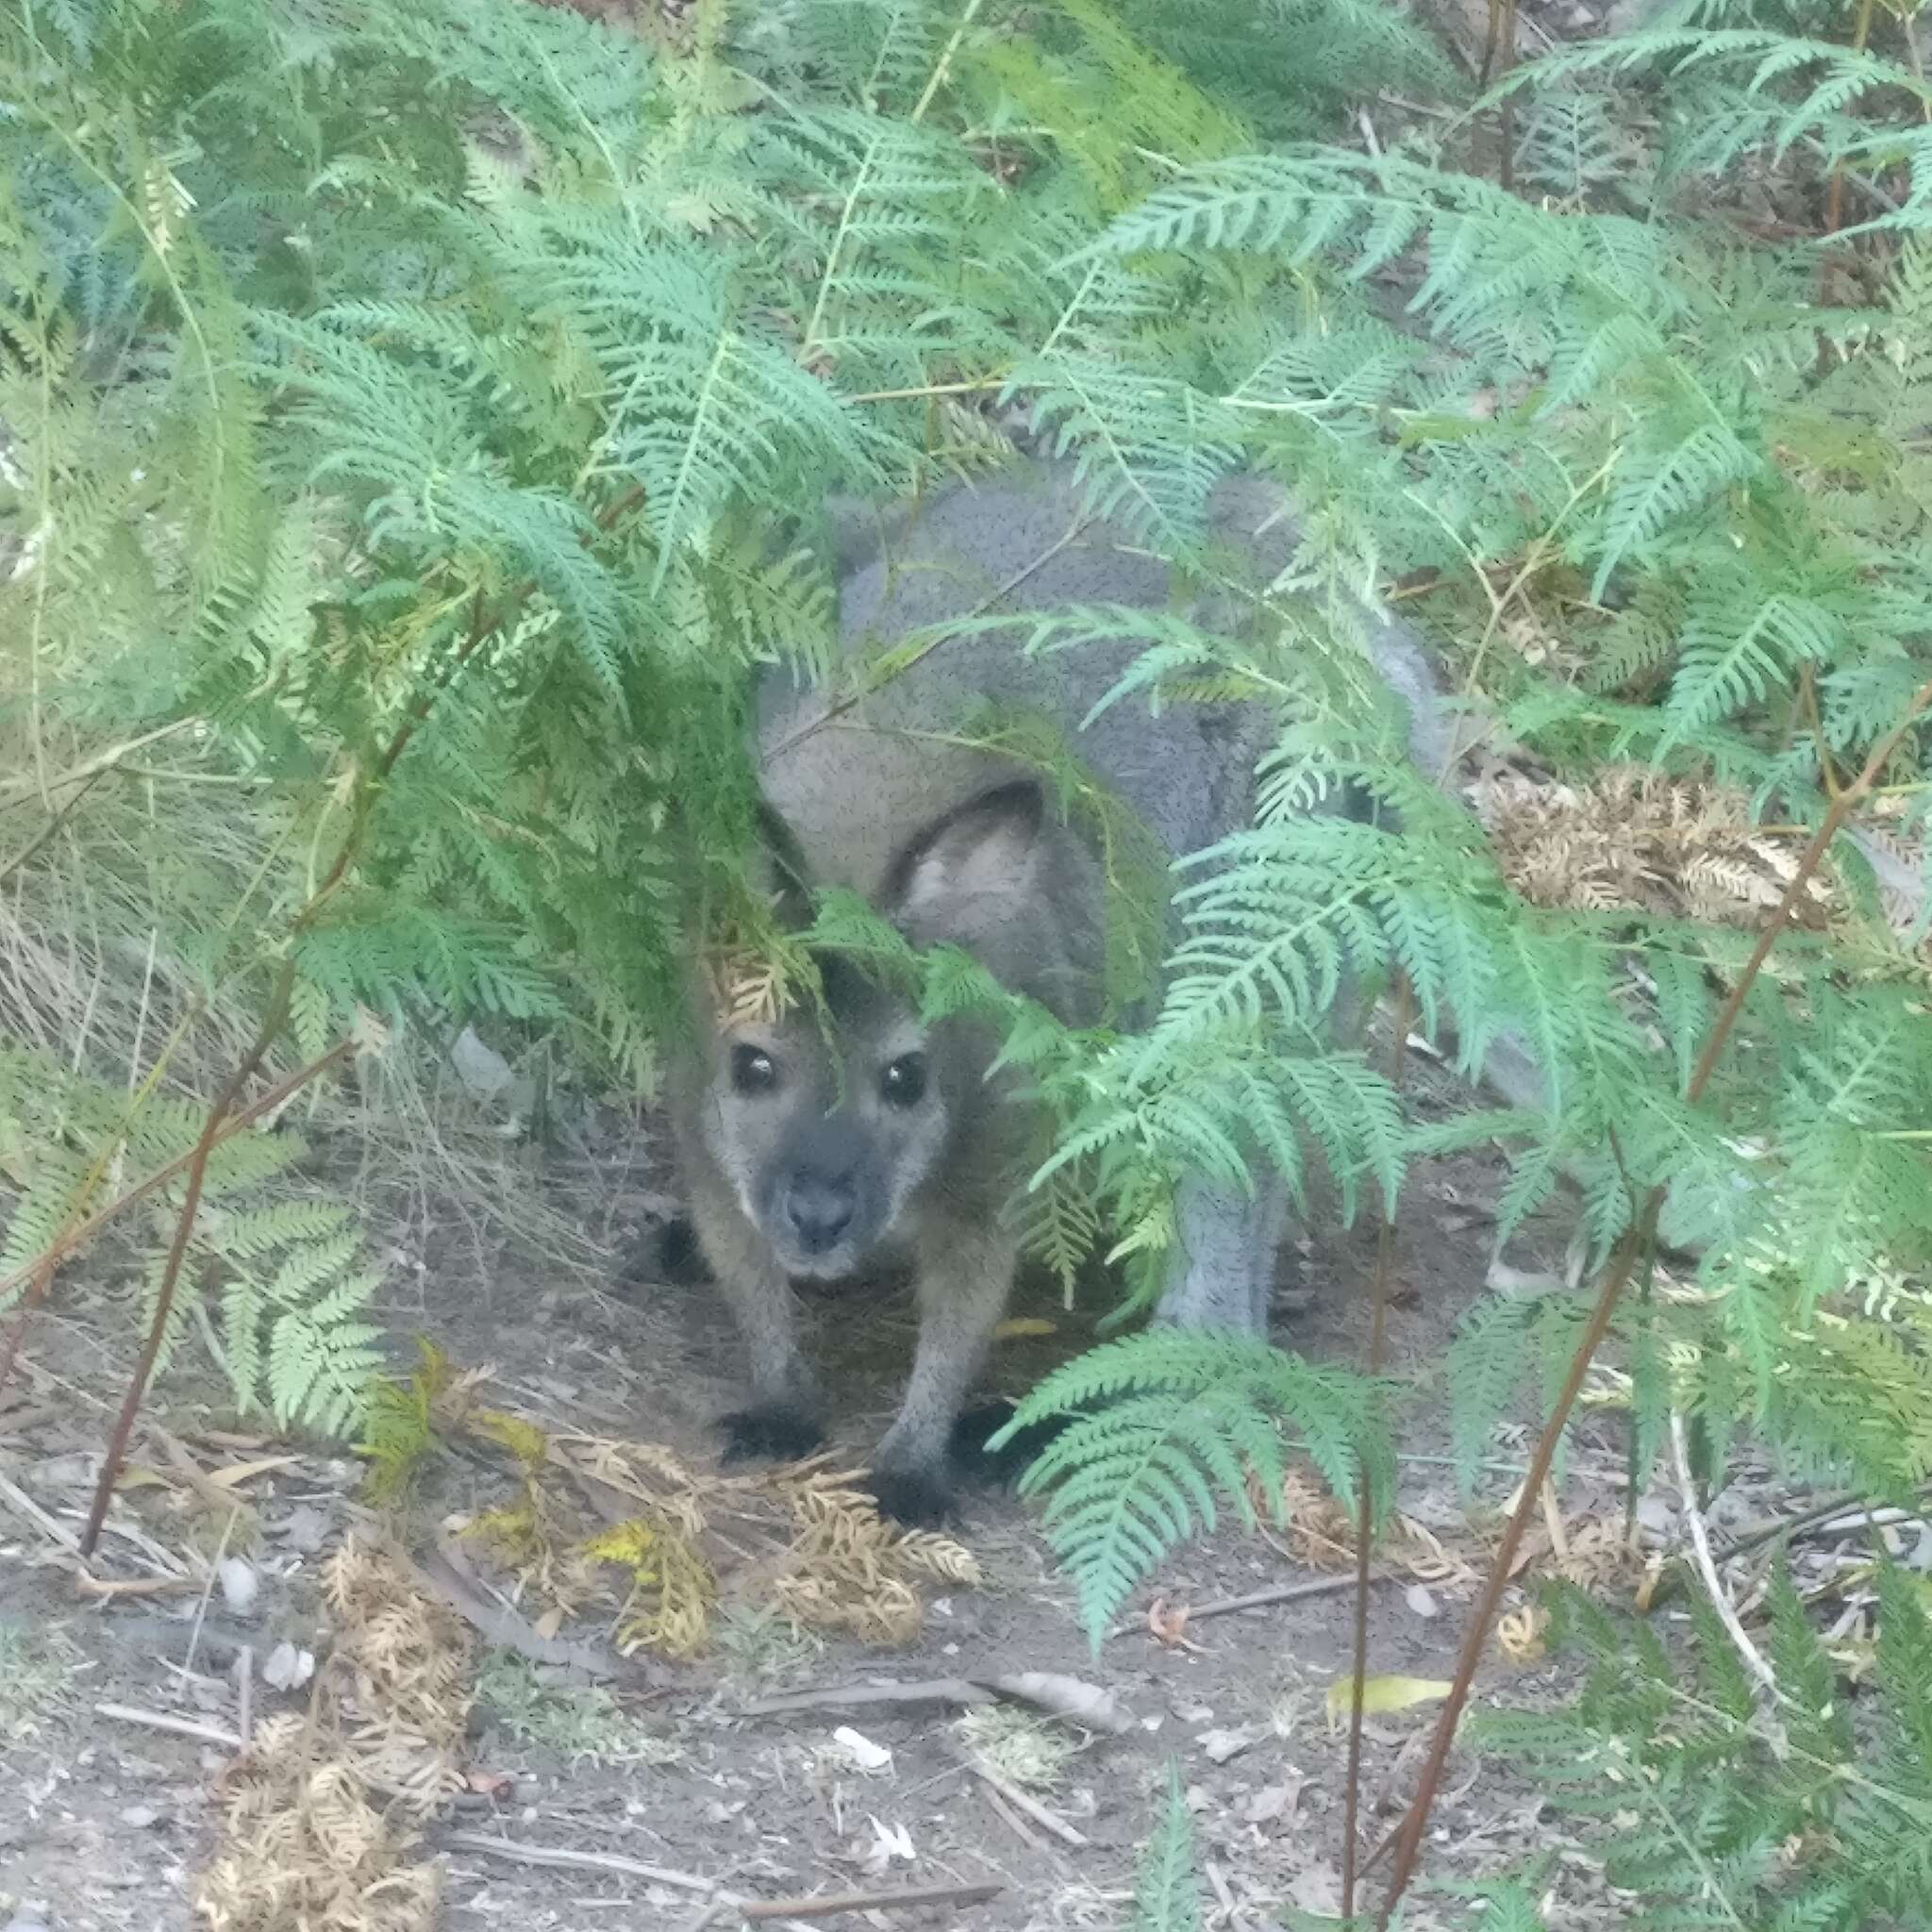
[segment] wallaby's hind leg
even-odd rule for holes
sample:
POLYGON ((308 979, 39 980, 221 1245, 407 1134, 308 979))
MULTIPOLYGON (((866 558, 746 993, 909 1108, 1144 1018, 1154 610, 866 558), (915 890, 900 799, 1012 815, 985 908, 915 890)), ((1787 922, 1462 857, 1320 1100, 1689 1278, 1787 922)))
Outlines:
POLYGON ((730 1202, 713 1197, 708 1190, 693 1189, 691 1213, 697 1237, 716 1281, 730 1307, 750 1356, 752 1405, 719 1418, 726 1439, 725 1460, 770 1457, 786 1461, 812 1453, 824 1440, 821 1395, 798 1345, 796 1302, 791 1287, 762 1238, 730 1202))
POLYGON ((1158 1322, 1189 1329, 1223 1329, 1265 1340, 1278 1250, 1287 1225, 1288 1189, 1271 1170, 1257 1174, 1255 1195, 1222 1191, 1192 1175, 1182 1184, 1177 1204, 1179 1241, 1155 1317, 1158 1322))
POLYGON ((913 1368, 898 1417, 881 1441, 874 1459, 873 1488, 884 1513, 907 1524, 928 1524, 943 1520, 953 1507, 947 1470, 954 1428, 965 1397, 988 1352, 993 1333, 1010 1295, 1017 1260, 1013 1244, 997 1231, 935 1218, 922 1235, 918 1284, 921 1321, 913 1368))

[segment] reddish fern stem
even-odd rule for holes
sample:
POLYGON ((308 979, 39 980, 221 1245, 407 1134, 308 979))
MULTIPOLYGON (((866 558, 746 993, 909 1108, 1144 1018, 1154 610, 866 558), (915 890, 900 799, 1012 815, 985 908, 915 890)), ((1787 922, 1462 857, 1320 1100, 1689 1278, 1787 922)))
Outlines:
MULTIPOLYGON (((192 1149, 148 1174, 96 1211, 63 1230, 32 1260, 0 1280, 0 1296, 27 1282, 29 1290, 0 1350, 0 1390, 7 1384, 31 1314, 43 1298, 60 1263, 95 1235, 108 1222, 182 1174, 192 1158, 192 1149)), ((345 1039, 225 1120, 216 1137, 216 1146, 280 1106, 353 1050, 353 1041, 345 1039)))
POLYGON ((208 1163, 228 1113, 279 1034, 288 1015, 294 985, 295 965, 292 955, 284 962, 267 1012, 253 1042, 212 1103, 189 1160, 184 1197, 168 1251, 146 1339, 108 1441, 80 1544, 82 1557, 92 1557, 125 1453, 129 1436, 162 1343, 203 1190, 208 1163))
MULTIPOLYGON (((1359 1808, 1365 1692, 1367 1674, 1373 1501, 1369 1473, 1365 1465, 1359 1478, 1354 1604, 1354 1667, 1347 1757, 1342 1853, 1342 1918, 1354 1918, 1359 1847, 1359 1808)), ((1378 1374, 1382 1364, 1394 1246, 1394 1214, 1391 1209, 1381 1215, 1373 1286, 1372 1329, 1367 1357, 1370 1376, 1378 1374)), ((1413 1017, 1412 989, 1406 974, 1398 976, 1390 1078, 1398 1091, 1403 1084, 1407 1035, 1413 1017)))
MULTIPOLYGON (((1553 1463, 1557 1447, 1594 1356, 1607 1331, 1619 1297, 1654 1240, 1666 1191, 1654 1186, 1609 1257, 1599 1296, 1574 1354, 1467 1629, 1449 1694, 1444 1702, 1414 1796, 1395 1840, 1394 1871, 1376 1923, 1385 1929, 1411 1878, 1451 1745, 1520 1543, 1553 1463)), ((1691 1106, 1701 1101, 1763 964, 1847 818, 1868 793, 1914 723, 1932 704, 1932 679, 1915 691, 1898 722, 1874 746, 1857 777, 1835 796, 1717 1017, 1685 1090, 1691 1106)))

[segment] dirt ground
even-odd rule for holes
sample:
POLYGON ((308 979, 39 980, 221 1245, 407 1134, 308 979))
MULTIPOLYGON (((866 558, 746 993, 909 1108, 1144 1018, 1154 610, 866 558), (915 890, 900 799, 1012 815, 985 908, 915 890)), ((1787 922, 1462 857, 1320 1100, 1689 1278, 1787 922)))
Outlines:
MULTIPOLYGON (((1210 1927, 1278 1924, 1283 1907, 1336 1907, 1345 1748, 1324 1706, 1351 1641, 1348 1591, 1195 1624, 1170 1648, 1144 1627, 1149 1599, 1183 1606, 1339 1571, 1304 1562, 1313 1545, 1229 1528, 1175 1554, 1095 1657, 1027 1510, 1005 1494, 974 1492, 958 1536, 982 1566, 980 1586, 929 1589, 918 1640, 895 1649, 798 1628, 754 1604, 724 1607, 706 1656, 600 1685, 497 1653, 483 1654, 462 1757, 468 1783, 425 1828, 423 1851, 441 1862, 444 1924, 580 1931, 691 1924, 706 1896, 690 1886, 582 1862, 531 1866, 475 1846, 475 1837, 670 1871, 755 1898, 990 1880, 1003 1889, 988 1902, 895 1910, 868 1924, 1000 1932, 1126 1924, 1136 1856, 1158 1814, 1172 1760, 1194 1817, 1210 1927), (1133 1718, 1124 1735, 1098 1734, 1009 1707, 875 1704, 747 1716, 756 1699, 799 1689, 1021 1672, 1061 1672, 1106 1690, 1133 1718), (1005 1768, 1046 1815, 1025 1812, 964 1766, 962 1754, 1005 1768)), ((133 1332, 125 1287, 78 1284, 35 1327, 27 1372, 0 1400, 0 1928, 13 1932, 162 1932, 184 1926, 216 1839, 218 1784, 233 1744, 157 1729, 153 1718, 237 1730, 239 1658, 248 1662, 254 1720, 304 1708, 299 1653, 326 1649, 317 1574, 362 1510, 360 1465, 337 1448, 272 1441, 237 1424, 183 1352, 136 1441, 137 1478, 116 1504, 100 1574, 149 1581, 159 1594, 83 1597, 70 1554, 133 1332), (211 1474, 248 1500, 255 1532, 234 1591, 204 1583, 222 1515, 211 1474), (291 1642, 298 1678, 276 1690, 272 1659, 291 1642)), ((736 1341, 713 1294, 651 1280, 649 1267, 546 1270, 421 1199, 394 1242, 399 1290, 382 1310, 405 1358, 413 1334, 429 1335, 457 1365, 491 1367, 490 1398, 555 1425, 668 1444, 698 1467, 716 1463, 710 1422, 736 1391, 736 1341)), ((1371 1672, 1446 1678, 1484 1545, 1463 1515, 1447 1462, 1440 1364, 1446 1339, 1488 1271, 1497 1170, 1461 1156, 1415 1172, 1399 1231, 1389 1358, 1411 1391, 1400 1506, 1445 1552, 1427 1583, 1401 1570, 1372 1593, 1371 1672)), ((1434 1827, 1429 1874, 1467 1877, 1556 1848, 1553 1924, 1615 1924, 1596 1869, 1507 1769, 1457 1747, 1434 1827)), ((1374 1232, 1341 1229, 1327 1204, 1286 1258, 1276 1341, 1322 1358, 1357 1364, 1365 1351, 1374 1232)), ((887 1286, 818 1296, 809 1308, 855 1463, 890 1413, 912 1336, 906 1298, 887 1286)), ((665 1208, 664 1183, 629 1144, 561 1191, 622 1247, 665 1208)), ((1369 1843, 1384 1839, 1410 1785, 1434 1708, 1428 1704, 1370 1720, 1364 1790, 1369 1843)), ((1560 1505, 1571 1523, 1620 1509, 1622 1457, 1613 1418, 1584 1420, 1560 1505)), ((1090 1336, 1091 1310, 1070 1318, 1044 1284, 1026 1288, 1019 1308, 1053 1330, 1003 1345, 993 1376, 1015 1390, 1090 1336)), ((437 1457, 410 1507, 411 1538, 486 1500, 500 1474, 471 1457, 437 1457)), ((1539 1705, 1561 1688, 1557 1665, 1491 1657, 1476 1700, 1539 1705)), ((1523 1433, 1500 1429, 1491 1503, 1507 1494, 1523 1433)), ((1454 1902, 1422 1900, 1414 1924, 1470 1923, 1454 1902)), ((1562 1233, 1555 1219, 1541 1231, 1546 1267, 1562 1233)), ((1537 1266, 1537 1231, 1510 1258, 1537 1266)))

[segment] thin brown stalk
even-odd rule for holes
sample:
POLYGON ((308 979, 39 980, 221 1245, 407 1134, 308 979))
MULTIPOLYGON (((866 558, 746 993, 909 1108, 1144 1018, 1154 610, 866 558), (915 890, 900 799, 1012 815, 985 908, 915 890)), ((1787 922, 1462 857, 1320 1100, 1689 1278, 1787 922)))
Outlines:
POLYGON ((1837 771, 1824 737, 1823 722, 1817 700, 1813 666, 1808 661, 1800 669, 1799 698, 1819 764, 1822 780, 1828 798, 1835 798, 1840 788, 1837 771))
MULTIPOLYGON (((1836 233, 1843 225, 1844 164, 1841 158, 1834 162, 1829 183, 1826 227, 1827 233, 1836 233)), ((1860 0, 1851 44, 1853 51, 1862 53, 1867 46, 1875 10, 1875 0, 1860 0)))
POLYGON ((1686 1098, 1693 1104, 1700 1100, 1740 1013, 1742 1006, 1775 941, 1783 931, 1834 839, 1853 810, 1862 802, 1911 727, 1932 704, 1932 678, 1915 691, 1899 721, 1874 747, 1856 779, 1833 799, 1822 823, 1807 847, 1779 903, 1763 928, 1737 981, 1720 1012, 1689 1084, 1686 1098))
MULTIPOLYGON (((1365 1690, 1368 1662, 1373 1496, 1366 1465, 1359 1478, 1354 1601, 1354 1665, 1347 1755, 1342 1854, 1342 1916, 1346 1920, 1354 1917, 1359 1841, 1359 1812, 1365 1690)), ((1394 1214, 1391 1208, 1380 1219, 1373 1288, 1372 1325, 1367 1362, 1370 1376, 1381 1371, 1394 1249, 1394 1214)), ((1398 976, 1390 1071, 1391 1083, 1399 1091, 1405 1074, 1407 1039, 1412 1021, 1412 990, 1406 974, 1398 976)))
POLYGON ((1607 1330, 1618 1299, 1645 1246, 1646 1224, 1655 1218, 1647 1204, 1644 1215, 1626 1229, 1606 1269, 1602 1289, 1538 1447, 1478 1601, 1470 1617, 1451 1687, 1423 1768, 1416 1794, 1395 1839, 1394 1872, 1377 1923, 1385 1928, 1414 1871, 1422 1839, 1461 1714, 1498 1606, 1514 1569, 1515 1555, 1529 1520, 1536 1511, 1560 1437, 1589 1368, 1607 1330))
MULTIPOLYGON (((0 1280, 0 1296, 27 1282, 29 1289, 0 1349, 0 1390, 7 1385, 30 1316, 43 1298, 61 1261, 92 1238, 108 1222, 178 1176, 193 1158, 192 1149, 143 1176, 98 1210, 66 1229, 35 1258, 0 1280)), ((214 1143, 218 1145, 273 1111, 353 1050, 354 1041, 345 1039, 249 1104, 230 1114, 221 1125, 214 1143)))
POLYGON ((1505 0, 1488 0, 1485 41, 1477 73, 1477 86, 1480 92, 1488 90, 1500 42, 1503 12, 1505 0))
POLYGON ((0 867, 0 886, 25 867, 54 837, 106 773, 106 767, 88 774, 60 807, 55 809, 42 827, 12 858, 0 867))
MULTIPOLYGON (((1499 117, 1499 184, 1507 192, 1514 192, 1515 94, 1513 91, 1502 102, 1499 117)), ((1505 76, 1515 68, 1518 26, 1518 0, 1503 0, 1504 27, 1499 62, 1499 74, 1505 76)))
POLYGON ((196 1220, 208 1165, 224 1122, 277 1038, 288 1016, 294 986, 295 966, 292 954, 282 966, 267 1012, 253 1042, 211 1104, 188 1163, 184 1196, 161 1274, 148 1333, 109 1437, 81 1541, 82 1556, 92 1557, 120 1472, 131 1431, 164 1338, 190 1239, 196 1220))
MULTIPOLYGON (((1071 525, 1066 532, 1004 582, 967 615, 969 620, 985 614, 1074 541, 1086 528, 1089 520, 1083 518, 1071 525)), ((777 759, 806 739, 825 728, 854 708, 878 686, 864 687, 832 703, 817 715, 805 721, 765 754, 767 764, 777 759)), ((899 662, 891 675, 895 677, 904 674, 957 633, 945 632, 912 657, 899 662)))
MULTIPOLYGON (((1653 1186, 1607 1260, 1598 1298, 1573 1357, 1468 1626, 1448 1697, 1443 1704, 1414 1797, 1396 1837, 1393 1874, 1376 1923, 1384 1929, 1411 1879, 1451 1745, 1506 1585, 1513 1572, 1518 1549, 1549 1474, 1555 1453, 1591 1362, 1608 1329, 1618 1299, 1654 1243, 1666 1190, 1653 1186)), ((1849 815, 1863 801, 1915 722, 1932 706, 1932 679, 1912 694, 1898 722, 1873 749, 1857 776, 1835 796, 1718 1015, 1686 1087, 1686 1100, 1694 1107, 1703 1097, 1765 960, 1849 815)))

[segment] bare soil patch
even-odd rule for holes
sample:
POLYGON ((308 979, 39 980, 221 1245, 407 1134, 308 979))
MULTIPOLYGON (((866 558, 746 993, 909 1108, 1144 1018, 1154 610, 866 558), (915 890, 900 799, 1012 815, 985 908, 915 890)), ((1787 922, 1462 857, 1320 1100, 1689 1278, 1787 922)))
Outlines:
MULTIPOLYGON (((1347 1589, 1191 1624, 1173 1648, 1138 1626, 1091 1654, 1028 1511, 1007 1494, 973 1491, 957 1535, 981 1570, 977 1587, 925 1580, 918 1635, 897 1646, 794 1624, 752 1588, 724 1590, 703 1653, 596 1680, 505 1653, 472 1630, 466 1675, 477 1693, 450 1757, 461 1784, 407 1827, 441 1874, 443 1924, 591 1929, 690 1923, 707 1894, 639 1868, 706 1880, 750 1898, 993 1882, 991 1901, 895 1909, 882 1924, 998 1931, 1125 1924, 1134 1865, 1175 1761, 1197 1825, 1209 1924, 1276 1924, 1281 1906, 1335 1907, 1345 1743, 1327 1719, 1326 1690, 1347 1669, 1351 1609, 1347 1589), (873 1703, 747 1715, 773 1694, 863 1682, 992 1676, 1058 1672, 1107 1691, 1134 1720, 1115 1737, 1012 1706, 873 1703), (567 1862, 524 1865, 476 1840, 499 1840, 567 1862), (1032 1810, 967 1767, 967 1757, 995 1768, 1032 1810)), ((60 1540, 76 1526, 132 1334, 125 1291, 100 1281, 36 1327, 29 1373, 0 1407, 0 1925, 21 1932, 184 1927, 219 1843, 240 1710, 239 1661, 249 1658, 251 1726, 308 1710, 315 1682, 300 1674, 339 1637, 323 1585, 345 1537, 376 1535, 358 1462, 335 1446, 271 1441, 225 1412, 218 1385, 183 1365, 161 1384, 100 1568, 144 1592, 83 1597, 60 1540), (109 1705, 209 1731, 185 1737, 99 1709, 109 1705), (217 1549, 230 1578, 204 1583, 217 1549)), ((491 1369, 482 1395, 559 1431, 660 1445, 699 1472, 716 1469, 711 1420, 737 1393, 737 1345, 723 1307, 705 1287, 669 1287, 637 1268, 540 1270, 498 1237, 422 1198, 396 1236, 408 1289, 386 1307, 406 1367, 411 1332, 430 1337, 457 1367, 491 1369)), ((1441 1365, 1448 1336, 1488 1271, 1497 1169, 1470 1156, 1419 1168, 1404 1199, 1390 1364, 1411 1390, 1401 1507, 1447 1558, 1424 1582, 1398 1568, 1371 1604, 1372 1671, 1428 1679, 1447 1677, 1482 1541, 1464 1520, 1448 1463, 1441 1365)), ((810 1316, 852 1464, 889 1419, 912 1341, 912 1310, 891 1282, 815 1297, 810 1316)), ((1343 1230, 1324 1201, 1286 1262, 1276 1341, 1319 1357, 1358 1363, 1365 1348, 1374 1230, 1343 1230)), ((1289 1537, 1223 1530, 1175 1554, 1127 1617, 1335 1574, 1344 1562, 1312 1518, 1289 1537)), ((1554 1841, 1535 1791, 1471 1754, 1453 1768, 1429 1869, 1467 1877, 1554 1841)), ((588 1239, 642 1233, 666 1206, 665 1183, 629 1144, 551 1191, 581 1206, 588 1239)), ((460 1452, 432 1457, 407 1507, 409 1546, 432 1551, 439 1525, 505 1500, 502 1464, 460 1452)), ((1014 1391, 1091 1340, 1094 1308, 1067 1313, 1051 1285, 1032 1283, 1014 1310, 1042 1329, 1002 1345, 993 1377, 1014 1391)), ((1365 1794, 1372 1839, 1393 1825, 1432 1713, 1427 1705, 1370 1721, 1365 1794)), ((1583 1423, 1560 1507, 1571 1524, 1620 1511, 1622 1457, 1613 1418, 1583 1423)), ((1574 1847, 1557 1870, 1563 1924, 1614 1923, 1592 1863, 1574 1847)), ((1536 1705, 1561 1688, 1556 1665, 1493 1658, 1479 1697, 1536 1705)), ((1549 1265, 1562 1236, 1555 1219, 1511 1258, 1549 1265)), ((1491 1503, 1508 1491, 1512 1441, 1500 1431, 1491 1503)))

